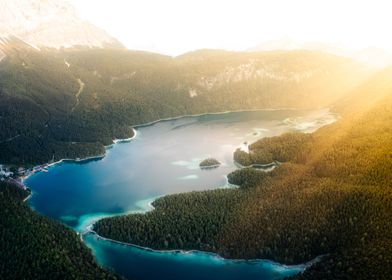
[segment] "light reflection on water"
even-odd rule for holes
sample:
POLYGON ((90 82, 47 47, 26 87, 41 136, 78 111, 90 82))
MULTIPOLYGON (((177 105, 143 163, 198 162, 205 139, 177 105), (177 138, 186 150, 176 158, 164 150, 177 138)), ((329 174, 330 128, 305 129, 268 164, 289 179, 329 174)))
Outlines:
MULTIPOLYGON (((100 160, 93 160, 86 162, 63 162, 49 169, 49 172, 35 174, 27 179, 26 183, 34 192, 29 204, 38 212, 61 221, 79 232, 84 232, 89 224, 100 218, 149 209, 148 202, 152 198, 164 195, 189 191, 212 189, 225 186, 227 182, 226 175, 236 169, 233 160, 233 151, 239 147, 246 148, 245 142, 251 143, 262 137, 273 136, 294 130, 310 132, 325 124, 334 121, 335 117, 326 110, 308 111, 280 110, 282 111, 262 111, 240 112, 184 118, 156 123, 156 124, 137 128, 138 133, 136 138, 130 142, 117 144, 108 149, 106 157, 100 160), (206 157, 214 157, 223 164, 217 169, 201 170, 198 165, 206 157)), ((92 235, 86 235, 85 242, 93 251, 98 261, 127 277, 137 276, 137 279, 191 279, 196 274, 198 279, 277 279, 301 271, 303 267, 288 267, 263 261, 236 261, 225 260, 214 255, 199 252, 187 253, 165 253, 153 252, 100 240, 92 235)))

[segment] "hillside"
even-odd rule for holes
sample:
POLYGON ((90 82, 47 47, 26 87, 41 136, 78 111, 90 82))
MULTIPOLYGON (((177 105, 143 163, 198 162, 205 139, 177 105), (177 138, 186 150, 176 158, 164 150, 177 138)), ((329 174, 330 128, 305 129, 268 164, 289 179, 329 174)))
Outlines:
POLYGON ((375 47, 368 47, 361 49, 355 49, 355 50, 341 44, 326 43, 314 41, 302 41, 292 40, 288 38, 283 38, 279 40, 268 41, 260 44, 252 48, 248 49, 248 51, 256 51, 279 50, 308 50, 319 51, 334 54, 340 56, 349 57, 355 60, 371 66, 378 69, 382 69, 391 65, 392 63, 392 54, 388 51, 384 49, 375 47))
POLYGON ((110 49, 93 49, 37 50, 14 38, 1 44, 0 49, 7 55, 0 63, 0 149, 6 152, 0 154, 0 162, 20 165, 37 164, 64 158, 81 158, 104 153, 104 145, 111 144, 114 138, 127 138, 132 136, 133 132, 130 126, 163 118, 192 114, 242 109, 269 108, 310 108, 326 106, 359 83, 368 73, 367 69, 352 60, 319 53, 302 51, 284 52, 246 53, 204 50, 186 54, 175 58, 151 53, 110 49))
POLYGON ((98 266, 91 253, 76 234, 70 229, 48 218, 40 216, 22 201, 29 195, 29 193, 12 184, 4 182, 0 182, 0 213, 1 217, 0 222, 0 279, 120 279, 116 276, 98 266))
POLYGON ((269 174, 250 169, 239 170, 228 176, 231 183, 241 184, 240 188, 173 195, 161 198, 153 203, 157 210, 147 213, 100 220, 94 227, 100 235, 122 241, 159 249, 197 249, 216 252, 228 258, 265 258, 288 264, 304 263, 318 256, 324 256, 321 261, 294 278, 299 279, 390 279, 392 258, 392 223, 390 217, 392 213, 392 132, 391 128, 392 114, 392 69, 386 69, 352 92, 353 98, 342 113, 342 119, 309 135, 295 133, 261 140, 251 145, 249 155, 243 154, 238 160, 253 163, 268 162, 272 159, 285 162, 269 174))

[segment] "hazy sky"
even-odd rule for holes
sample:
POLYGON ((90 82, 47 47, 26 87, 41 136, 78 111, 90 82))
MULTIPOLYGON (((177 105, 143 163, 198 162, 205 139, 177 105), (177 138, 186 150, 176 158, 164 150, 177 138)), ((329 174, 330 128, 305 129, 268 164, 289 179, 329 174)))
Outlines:
POLYGON ((364 0, 324 0, 214 0, 78 0, 70 0, 76 7, 82 17, 103 28, 126 45, 129 49, 140 49, 175 55, 201 48, 220 48, 232 50, 242 50, 255 46, 262 42, 287 37, 295 40, 306 41, 319 41, 342 44, 351 48, 360 48, 374 46, 392 50, 392 1, 364 0))

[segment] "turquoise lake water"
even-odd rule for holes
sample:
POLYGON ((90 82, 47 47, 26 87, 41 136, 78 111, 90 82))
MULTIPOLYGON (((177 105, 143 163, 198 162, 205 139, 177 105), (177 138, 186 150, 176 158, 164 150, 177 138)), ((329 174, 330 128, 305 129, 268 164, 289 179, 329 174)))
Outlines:
MULTIPOLYGON (((279 135, 288 131, 298 131, 311 132, 324 125, 335 121, 335 116, 326 110, 300 111, 296 110, 266 110, 262 111, 238 112, 205 115, 158 122, 152 125, 136 127, 137 136, 129 142, 116 144, 108 148, 105 158, 80 162, 68 161, 60 163, 50 168, 48 172, 37 173, 26 179, 25 184, 32 189, 33 195, 29 201, 30 205, 37 211, 62 222, 83 234, 92 222, 104 217, 139 211, 151 210, 149 203, 155 198, 163 195, 191 191, 227 187, 226 175, 236 169, 233 160, 233 153, 238 146, 246 150, 247 144, 263 137, 279 135), (222 164, 219 168, 210 170, 201 170, 198 165, 206 157, 213 157, 219 160, 222 164)), ((85 244, 91 248, 99 263, 114 270, 125 277, 140 279, 280 279, 304 270, 304 265, 290 267, 262 260, 236 261, 223 259, 216 255, 202 252, 157 252, 119 244, 104 240, 91 233, 84 235, 85 244)))

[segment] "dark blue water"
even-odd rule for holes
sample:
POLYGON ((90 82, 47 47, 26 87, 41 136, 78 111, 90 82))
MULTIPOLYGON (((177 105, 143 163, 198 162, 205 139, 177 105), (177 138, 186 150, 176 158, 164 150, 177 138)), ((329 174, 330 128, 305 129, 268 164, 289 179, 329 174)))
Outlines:
POLYGON ((284 276, 294 275, 302 271, 305 266, 283 266, 271 262, 258 260, 252 261, 244 261, 226 260, 216 255, 202 252, 169 252, 165 253, 157 252, 146 252, 146 250, 112 243, 107 241, 97 240, 97 236, 89 235, 85 238, 87 243, 96 248, 94 250, 99 261, 112 267, 116 267, 116 271, 121 274, 130 276, 136 279, 165 279, 210 280, 223 279, 227 280, 242 279, 280 279, 284 276))
MULTIPOLYGON (((85 232, 87 227, 95 220, 105 217, 137 211, 149 211, 149 203, 158 196, 182 192, 227 187, 226 175, 236 168, 232 160, 234 150, 239 147, 246 149, 245 142, 251 143, 262 137, 278 135, 291 130, 312 131, 323 125, 334 121, 334 116, 324 110, 308 111, 281 110, 270 111, 239 112, 191 117, 159 122, 152 125, 137 128, 137 136, 129 142, 116 144, 107 149, 107 155, 102 159, 83 162, 62 162, 50 168, 48 172, 40 172, 29 177, 25 182, 33 191, 33 195, 29 202, 32 207, 42 214, 52 217, 68 225, 79 232, 85 232), (213 157, 219 160, 222 164, 219 168, 211 170, 200 170, 198 163, 208 157, 213 157)), ((279 279, 302 271, 303 266, 288 267, 266 261, 237 261, 225 260, 215 255, 199 252, 155 252, 134 247, 121 245, 98 239, 96 235, 89 234, 84 237, 86 243, 91 249, 99 262, 125 276, 140 279, 251 279, 279 279)))

